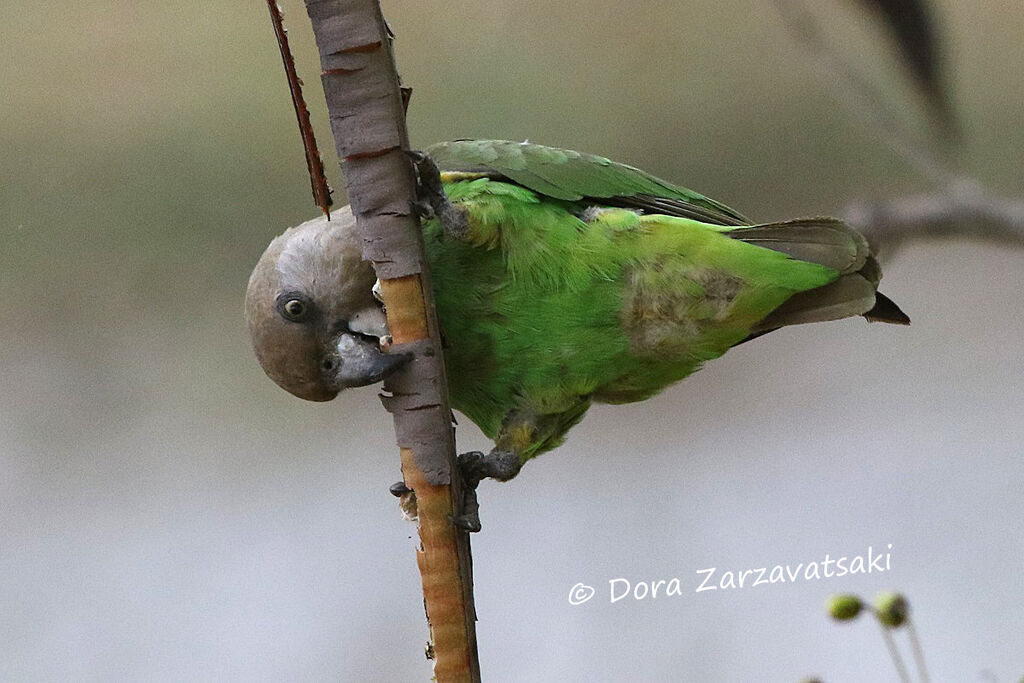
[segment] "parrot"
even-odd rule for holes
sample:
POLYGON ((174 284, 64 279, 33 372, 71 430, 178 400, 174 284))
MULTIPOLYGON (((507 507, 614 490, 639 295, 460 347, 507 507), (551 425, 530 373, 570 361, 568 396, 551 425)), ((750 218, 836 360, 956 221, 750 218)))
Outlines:
MULTIPOLYGON (((457 457, 468 498, 455 524, 472 532, 480 529, 474 490, 482 479, 512 480, 525 462, 560 445, 593 403, 622 404, 648 399, 739 344, 786 326, 860 316, 868 320, 908 325, 909 319, 894 302, 877 291, 882 272, 865 236, 838 219, 819 217, 758 224, 717 201, 629 166, 599 156, 526 142, 456 139, 411 154, 418 179, 423 236, 441 330, 451 406, 474 422, 495 444, 489 453, 474 451, 457 457)), ((378 383, 409 360, 407 355, 390 351, 385 309, 374 290, 378 283, 371 264, 362 260, 354 216, 347 206, 330 218, 320 217, 289 229, 271 242, 253 270, 246 293, 245 312, 255 354, 265 373, 284 389, 303 399, 326 402, 344 389, 378 383)), ((408 493, 399 481, 395 494, 408 493)))

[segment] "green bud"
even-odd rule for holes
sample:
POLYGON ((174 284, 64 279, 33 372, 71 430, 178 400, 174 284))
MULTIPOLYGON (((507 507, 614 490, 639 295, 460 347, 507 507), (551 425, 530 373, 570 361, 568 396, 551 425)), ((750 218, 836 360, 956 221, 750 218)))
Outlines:
POLYGON ((845 621, 854 619, 858 616, 863 606, 861 599, 858 596, 850 594, 837 594, 829 597, 825 604, 828 612, 832 618, 838 621, 845 621))
POLYGON ((901 593, 882 593, 876 596, 874 603, 875 609, 880 622, 884 625, 890 628, 898 628, 906 622, 909 614, 909 605, 906 599, 901 593))

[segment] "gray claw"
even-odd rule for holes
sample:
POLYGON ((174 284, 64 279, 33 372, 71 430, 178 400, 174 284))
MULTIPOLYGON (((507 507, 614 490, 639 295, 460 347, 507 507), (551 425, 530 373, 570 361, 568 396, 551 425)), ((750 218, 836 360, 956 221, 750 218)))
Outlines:
POLYGON ((420 151, 404 150, 405 154, 412 160, 417 176, 417 191, 419 198, 412 208, 421 218, 428 219, 436 217, 440 220, 445 235, 453 239, 463 239, 469 230, 468 220, 465 213, 450 202, 444 192, 439 169, 430 156, 420 151))
POLYGON ((476 533, 480 531, 482 527, 480 522, 479 515, 476 514, 472 515, 462 515, 454 517, 452 519, 453 524, 458 528, 469 533, 476 533))
POLYGON ((429 220, 436 217, 435 211, 430 202, 421 198, 411 202, 411 206, 412 212, 422 221, 429 220))

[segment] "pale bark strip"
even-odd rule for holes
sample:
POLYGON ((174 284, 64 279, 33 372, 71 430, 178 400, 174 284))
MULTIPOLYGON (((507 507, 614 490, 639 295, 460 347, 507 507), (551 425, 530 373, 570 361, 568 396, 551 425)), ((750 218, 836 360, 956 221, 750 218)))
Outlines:
POLYGON ((388 30, 376 0, 305 0, 321 56, 322 77, 332 128, 351 203, 363 244, 363 256, 373 263, 381 282, 395 352, 413 351, 415 360, 385 383, 392 395, 383 401, 393 414, 405 482, 417 494, 421 547, 417 558, 422 578, 424 598, 435 661, 434 671, 437 682, 479 681, 472 588, 472 574, 468 535, 452 525, 453 501, 461 501, 461 480, 455 473, 453 432, 440 340, 419 220, 412 210, 416 192, 412 166, 402 150, 409 148, 404 111, 388 30))

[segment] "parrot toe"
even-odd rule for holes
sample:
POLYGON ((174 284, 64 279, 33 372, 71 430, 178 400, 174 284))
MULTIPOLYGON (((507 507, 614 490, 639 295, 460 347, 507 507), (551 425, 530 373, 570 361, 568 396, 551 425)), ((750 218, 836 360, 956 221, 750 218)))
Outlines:
POLYGON ((471 533, 479 532, 482 528, 479 516, 479 505, 476 490, 467 488, 464 493, 462 514, 452 517, 453 524, 464 531, 471 533))
POLYGON ((398 481, 393 484, 389 487, 389 491, 393 496, 401 498, 403 496, 413 491, 406 485, 404 481, 398 481))
POLYGON ((414 521, 418 519, 418 505, 416 496, 414 491, 406 485, 404 481, 400 481, 391 485, 389 488, 390 493, 399 499, 399 507, 402 513, 403 518, 407 521, 414 521))

